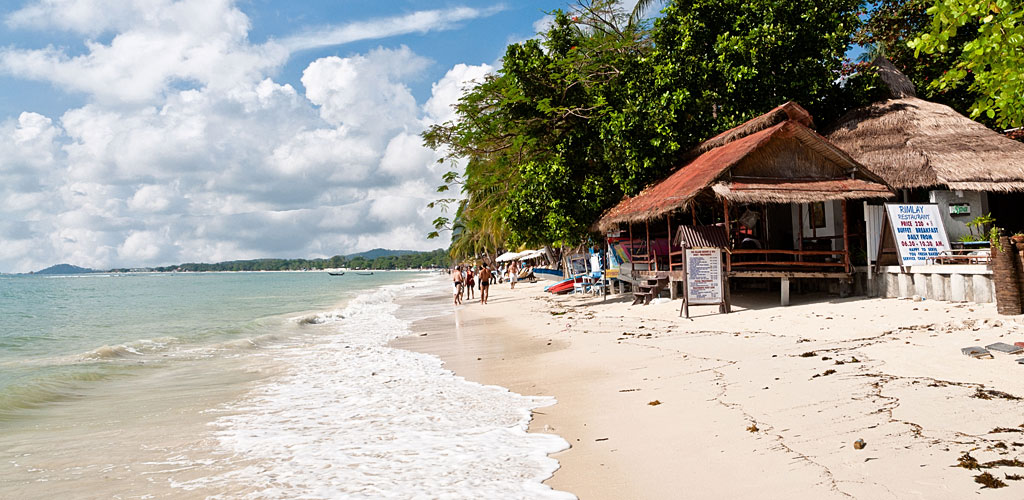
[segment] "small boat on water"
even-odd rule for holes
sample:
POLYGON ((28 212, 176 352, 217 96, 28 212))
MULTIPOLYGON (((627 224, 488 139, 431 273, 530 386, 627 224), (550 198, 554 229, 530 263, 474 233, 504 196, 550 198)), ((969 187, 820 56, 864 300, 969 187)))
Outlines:
POLYGON ((334 276, 342 276, 346 273, 344 272, 328 272, 329 275, 334 276))
POLYGON ((371 272, 367 272, 369 273, 355 273, 358 275, 372 275, 375 273, 371 272))

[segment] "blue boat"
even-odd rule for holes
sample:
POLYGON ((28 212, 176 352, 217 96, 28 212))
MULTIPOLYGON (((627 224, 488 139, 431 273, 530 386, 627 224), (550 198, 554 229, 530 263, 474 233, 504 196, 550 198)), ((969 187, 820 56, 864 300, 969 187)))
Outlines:
POLYGON ((534 275, 539 279, 542 279, 556 281, 561 281, 565 279, 563 272, 559 270, 537 267, 533 268, 534 275))

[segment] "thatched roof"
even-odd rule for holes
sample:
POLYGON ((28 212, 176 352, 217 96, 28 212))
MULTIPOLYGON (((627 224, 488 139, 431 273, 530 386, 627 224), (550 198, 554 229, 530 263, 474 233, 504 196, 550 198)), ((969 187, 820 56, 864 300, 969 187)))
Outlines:
POLYGON ((888 89, 888 99, 898 99, 910 97, 917 97, 915 87, 908 77, 896 68, 891 61, 883 57, 878 57, 873 61, 872 65, 876 68, 881 79, 888 89))
POLYGON ((1004 136, 958 113, 949 107, 914 97, 912 83, 887 60, 882 59, 875 63, 894 98, 852 111, 840 118, 827 135, 828 139, 895 188, 904 189, 946 186, 951 189, 985 191, 1024 191, 1024 144, 1004 136))
POLYGON ((781 203, 863 198, 889 197, 892 193, 879 178, 867 171, 847 154, 810 129, 810 115, 797 104, 790 102, 707 141, 695 149, 695 158, 664 180, 647 188, 635 197, 625 199, 607 211, 596 224, 597 230, 606 231, 623 222, 637 222, 652 219, 684 207, 701 193, 713 193, 719 197, 740 202, 777 202, 781 203))
POLYGON ((786 180, 763 181, 754 183, 746 182, 724 182, 713 185, 712 190, 721 197, 732 201, 748 203, 805 203, 832 200, 875 198, 888 198, 892 196, 892 192, 882 184, 859 179, 837 179, 831 180, 790 181, 786 180))

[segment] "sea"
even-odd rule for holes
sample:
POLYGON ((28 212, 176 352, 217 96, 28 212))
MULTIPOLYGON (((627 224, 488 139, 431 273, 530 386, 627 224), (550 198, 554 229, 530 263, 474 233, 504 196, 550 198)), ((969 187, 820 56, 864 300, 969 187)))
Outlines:
POLYGON ((64 498, 145 499, 162 498, 265 499, 563 499, 575 497, 542 484, 559 466, 549 454, 569 448, 566 441, 555 435, 526 432, 532 409, 555 403, 551 397, 525 397, 501 388, 468 382, 445 369, 437 357, 388 347, 389 340, 409 334, 413 321, 452 313, 447 277, 427 272, 376 272, 370 275, 347 272, 344 277, 312 272, 82 274, 78 275, 0 275, 0 499, 64 498))

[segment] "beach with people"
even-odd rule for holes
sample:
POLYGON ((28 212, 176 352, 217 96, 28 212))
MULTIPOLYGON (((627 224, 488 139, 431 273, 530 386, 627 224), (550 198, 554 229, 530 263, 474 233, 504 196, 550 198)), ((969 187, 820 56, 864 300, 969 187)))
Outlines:
POLYGON ((956 499, 981 494, 987 498, 1021 498, 1024 485, 1012 479, 1024 472, 1018 459, 1024 450, 1024 421, 1021 416, 1024 379, 1015 375, 1018 355, 994 352, 991 360, 962 355, 963 346, 1024 342, 1024 320, 997 315, 993 305, 889 298, 838 298, 809 294, 785 309, 777 307, 777 295, 752 293, 734 303, 731 314, 719 314, 716 306, 693 306, 690 319, 679 318, 679 301, 658 300, 648 305, 630 305, 631 297, 544 293, 541 283, 521 283, 513 290, 503 286, 493 292, 488 307, 468 303, 445 315, 412 323, 413 335, 392 341, 392 346, 438 355, 455 374, 486 385, 499 385, 526 396, 553 397, 558 403, 534 411, 530 433, 559 435, 572 447, 553 455, 560 467, 545 484, 584 498, 801 498, 956 499), (988 473, 1009 487, 984 491, 974 478, 988 473))

